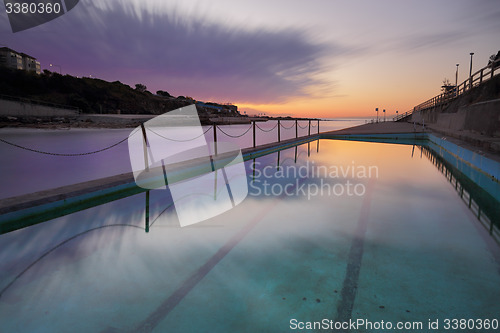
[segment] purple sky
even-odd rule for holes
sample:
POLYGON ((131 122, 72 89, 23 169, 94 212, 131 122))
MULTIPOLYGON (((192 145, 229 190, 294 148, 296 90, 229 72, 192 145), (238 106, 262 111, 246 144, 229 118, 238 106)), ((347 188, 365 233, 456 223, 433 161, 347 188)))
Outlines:
POLYGON ((469 52, 475 52, 475 70, 485 65, 489 56, 500 49, 500 1, 480 0, 405 1, 385 0, 376 1, 296 0, 244 0, 240 1, 220 0, 207 1, 111 0, 100 2, 82 0, 72 11, 50 22, 22 32, 12 33, 3 7, 0 16, 0 44, 34 56, 42 63, 42 68, 49 68, 50 63, 61 66, 63 73, 79 76, 90 76, 112 81, 118 80, 133 87, 137 83, 144 83, 150 91, 165 90, 174 95, 188 95, 200 100, 235 103, 256 109, 267 109, 282 113, 292 108, 303 109, 313 101, 319 114, 372 112, 375 106, 389 110, 405 110, 439 93, 441 82, 445 77, 454 82, 456 63, 460 63, 459 81, 463 81, 468 73, 469 52))
POLYGON ((313 76, 322 71, 323 67, 317 60, 326 53, 333 54, 347 51, 342 46, 311 43, 300 30, 287 29, 271 31, 259 30, 249 31, 236 27, 228 27, 205 20, 189 20, 173 15, 148 14, 143 9, 139 15, 127 13, 125 7, 116 7, 113 11, 101 10, 83 1, 74 9, 75 15, 70 12, 64 16, 42 26, 14 34, 5 31, 5 24, 2 24, 2 44, 37 57, 45 69, 50 63, 59 65, 64 73, 81 76, 91 76, 113 81, 118 80, 128 84, 145 83, 150 91, 165 90, 177 95, 182 94, 198 97, 261 103, 278 102, 289 96, 305 95, 304 86, 325 84, 313 76))

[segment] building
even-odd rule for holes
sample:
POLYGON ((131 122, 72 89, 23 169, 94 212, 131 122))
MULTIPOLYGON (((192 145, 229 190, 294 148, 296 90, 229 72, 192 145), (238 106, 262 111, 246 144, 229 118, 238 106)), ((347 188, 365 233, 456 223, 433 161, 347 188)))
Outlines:
POLYGON ((16 51, 6 47, 0 47, 0 66, 16 69, 35 72, 35 73, 40 74, 41 72, 41 66, 39 62, 33 57, 24 53, 20 53, 16 51))
POLYGON ((41 69, 40 62, 38 62, 35 58, 24 53, 21 53, 23 65, 23 69, 27 71, 33 71, 39 74, 41 73, 41 69))
POLYGON ((0 66, 16 69, 23 69, 23 62, 21 54, 11 49, 6 47, 2 47, 1 49, 0 47, 0 66))
POLYGON ((237 106, 235 105, 229 104, 225 104, 223 105, 215 103, 209 102, 207 103, 199 101, 196 101, 196 105, 199 106, 210 109, 218 113, 224 112, 222 113, 239 113, 237 110, 237 106))

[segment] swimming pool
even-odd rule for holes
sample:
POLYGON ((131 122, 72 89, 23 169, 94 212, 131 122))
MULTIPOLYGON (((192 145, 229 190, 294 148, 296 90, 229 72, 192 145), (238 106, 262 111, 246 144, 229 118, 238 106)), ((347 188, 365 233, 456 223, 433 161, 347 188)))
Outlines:
POLYGON ((249 192, 244 202, 221 215, 189 227, 180 228, 168 191, 154 190, 132 196, 29 227, 0 235, 0 332, 119 332, 123 331, 186 332, 286 332, 314 325, 317 330, 336 323, 363 320, 365 324, 351 331, 374 332, 384 323, 412 325, 413 332, 424 331, 438 320, 439 331, 445 331, 446 319, 467 319, 500 320, 500 247, 468 200, 473 190, 457 191, 463 183, 460 177, 448 175, 427 146, 332 140, 321 140, 245 162, 249 192))

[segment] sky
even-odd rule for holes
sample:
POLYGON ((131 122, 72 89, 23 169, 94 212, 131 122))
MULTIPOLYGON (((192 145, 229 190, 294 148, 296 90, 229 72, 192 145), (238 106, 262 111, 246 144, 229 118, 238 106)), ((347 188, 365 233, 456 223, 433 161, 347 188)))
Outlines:
POLYGON ((471 52, 473 52, 473 72, 487 65, 489 56, 500 51, 500 0, 405 0, 307 0, 185 0, 179 1, 157 0, 109 0, 103 1, 81 0, 74 8, 56 19, 28 30, 13 33, 3 3, 0 4, 0 45, 37 57, 43 68, 76 76, 96 77, 108 81, 119 81, 133 87, 138 83, 146 85, 149 91, 164 90, 175 96, 189 96, 199 100, 234 104, 249 114, 259 113, 308 117, 376 117, 375 108, 385 109, 388 116, 408 111, 418 104, 438 94, 445 77, 454 83, 458 63, 459 84, 469 76, 471 52))

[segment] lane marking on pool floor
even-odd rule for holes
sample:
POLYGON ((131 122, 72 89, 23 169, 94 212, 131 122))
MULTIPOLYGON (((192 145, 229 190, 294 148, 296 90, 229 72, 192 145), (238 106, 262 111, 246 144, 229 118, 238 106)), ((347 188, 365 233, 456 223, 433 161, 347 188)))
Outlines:
MULTIPOLYGON (((131 330, 131 332, 151 332, 182 300, 224 257, 264 218, 266 214, 272 210, 276 205, 280 203, 285 194, 276 197, 257 215, 228 241, 202 266, 192 275, 184 281, 182 285, 161 304, 144 320, 131 330)), ((114 332, 115 328, 109 327, 101 332, 114 332)), ((307 178, 301 178, 294 187, 307 180, 307 178)))
MULTIPOLYGON (((349 253, 346 273, 341 292, 341 299, 337 307, 337 313, 335 318, 335 322, 346 322, 350 320, 352 316, 352 312, 356 296, 364 248, 365 237, 368 225, 370 208, 372 200, 372 195, 375 181, 370 178, 365 195, 364 196, 356 230, 353 236, 353 239, 349 253)), ((348 332, 348 330, 340 331, 341 332, 348 332)))

